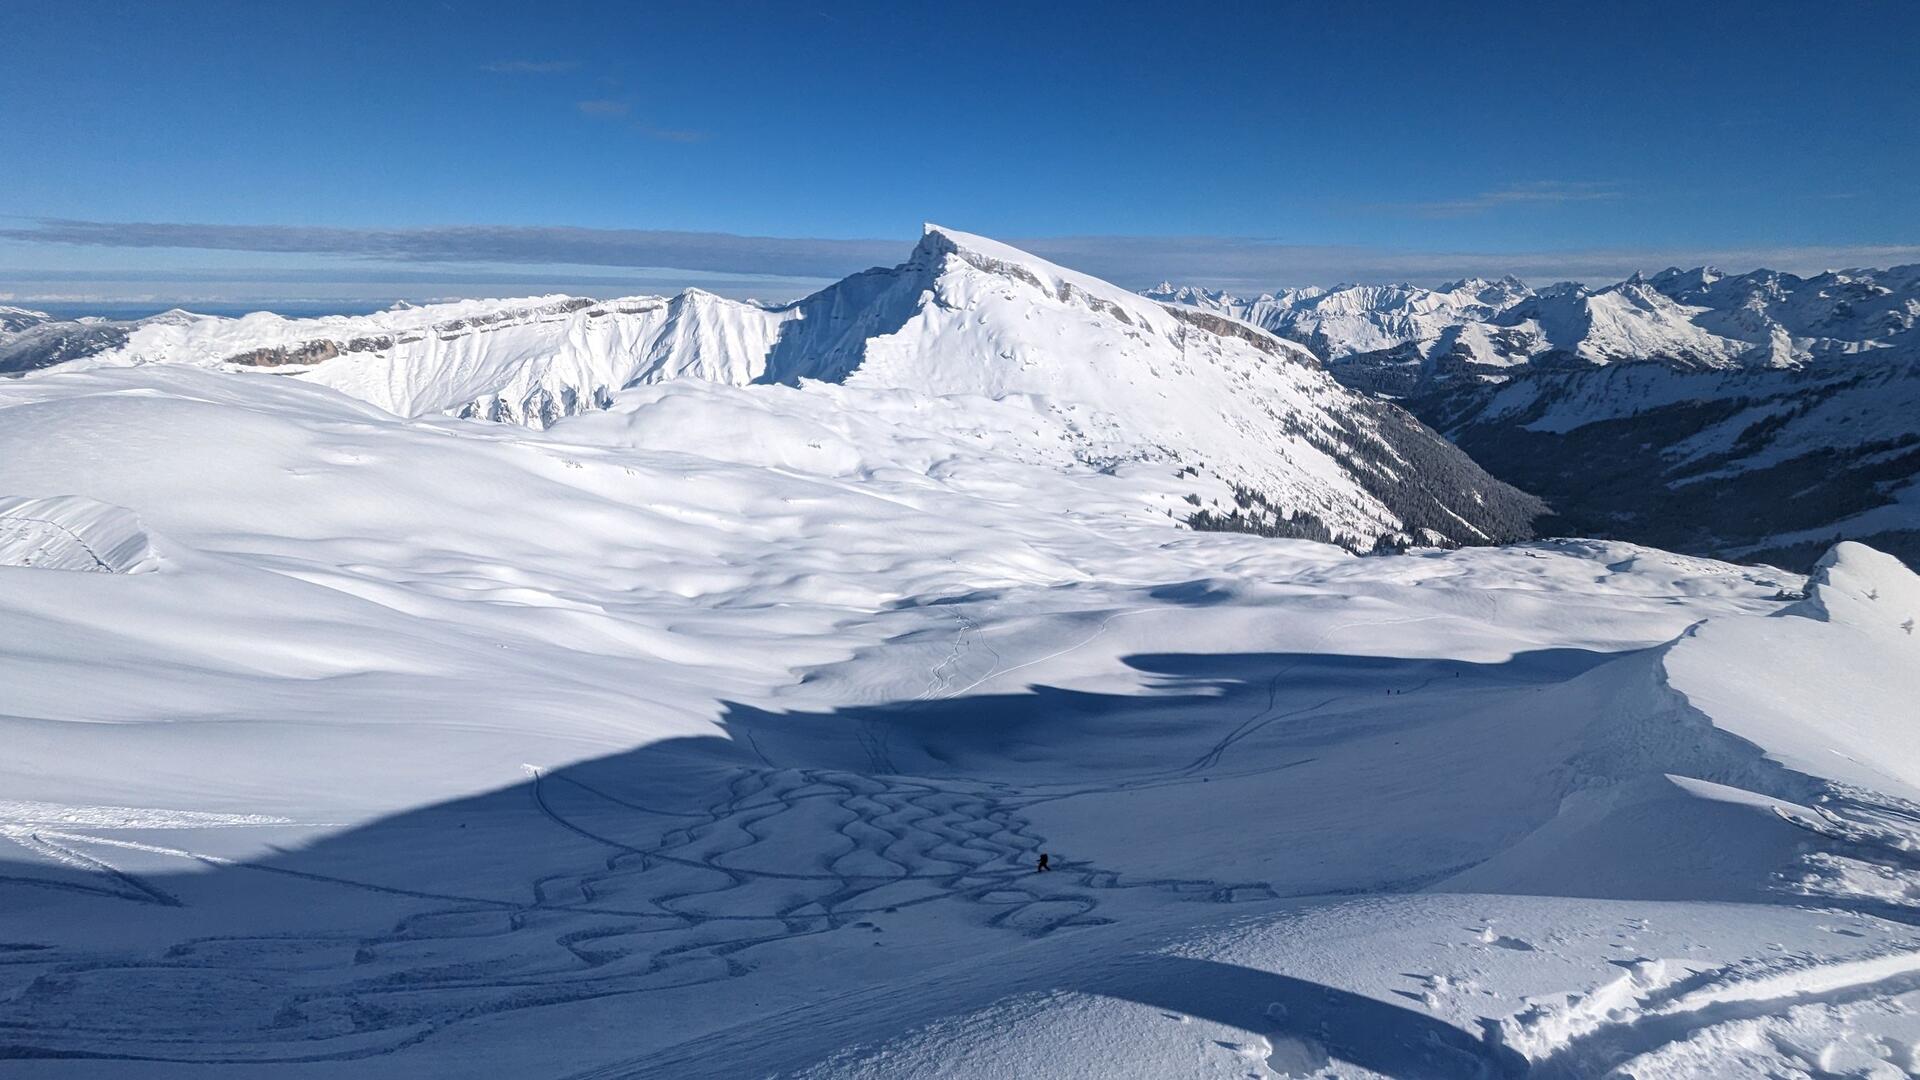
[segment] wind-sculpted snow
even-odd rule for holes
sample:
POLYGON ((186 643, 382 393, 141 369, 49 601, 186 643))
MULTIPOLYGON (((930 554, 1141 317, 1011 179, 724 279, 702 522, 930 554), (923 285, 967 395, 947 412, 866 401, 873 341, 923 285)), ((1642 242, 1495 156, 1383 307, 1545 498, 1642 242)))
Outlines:
POLYGON ((1329 545, 1167 529, 1194 477, 1169 460, 1081 468, 1045 405, 862 383, 798 387, 673 380, 616 394, 612 407, 543 430, 435 416, 407 419, 304 380, 159 365, 54 371, 0 384, 0 492, 61 492, 122 511, 162 540, 156 573, 0 572, 0 1051, 19 1076, 1296 1076, 1883 1075, 1915 1065, 1920 750, 1910 743, 1916 579, 1890 558, 1844 545, 1809 579, 1595 540, 1357 557, 1329 545))
POLYGON ((110 573, 140 573, 155 569, 159 562, 150 537, 138 517, 124 508, 103 504, 84 497, 68 496, 44 498, 0 497, 0 566, 110 573))

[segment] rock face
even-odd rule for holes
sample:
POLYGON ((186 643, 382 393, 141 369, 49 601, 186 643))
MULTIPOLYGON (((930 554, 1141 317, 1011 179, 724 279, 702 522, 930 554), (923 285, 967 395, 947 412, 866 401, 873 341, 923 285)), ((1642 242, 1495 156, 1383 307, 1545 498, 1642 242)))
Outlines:
POLYGON ((266 367, 311 366, 340 355, 341 349, 337 343, 325 339, 291 347, 285 346, 261 348, 244 352, 225 358, 224 363, 252 367, 266 367))
POLYGON ((693 289, 676 297, 595 301, 561 296, 397 309, 370 316, 290 320, 263 313, 230 320, 188 316, 139 325, 121 345, 90 357, 95 364, 177 363, 278 374, 328 386, 406 417, 440 413, 541 427, 610 405, 620 391, 684 378, 739 386, 837 384, 864 390, 974 400, 1038 416, 1020 456, 1108 470, 1161 465, 1193 480, 1191 525, 1332 540, 1360 550, 1416 544, 1485 544, 1528 536, 1540 502, 1486 475, 1456 448, 1400 409, 1340 386, 1308 350, 1231 316, 1152 300, 981 237, 930 225, 904 263, 859 274, 780 308, 732 301, 693 289))

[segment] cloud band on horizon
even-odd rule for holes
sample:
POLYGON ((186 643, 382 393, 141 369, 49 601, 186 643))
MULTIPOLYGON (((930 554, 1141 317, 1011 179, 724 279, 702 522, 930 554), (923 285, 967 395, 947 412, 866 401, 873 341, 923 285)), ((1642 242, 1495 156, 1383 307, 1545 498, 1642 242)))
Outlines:
MULTIPOLYGON (((305 255, 407 264, 505 264, 674 269, 690 272, 831 280, 875 266, 892 266, 904 260, 912 240, 763 237, 711 232, 547 226, 444 226, 401 229, 96 221, 40 217, 24 227, 0 228, 0 242, 112 249, 176 249, 305 255)), ((1294 285, 1402 281, 1432 283, 1457 277, 1511 274, 1538 282, 1554 280, 1613 281, 1637 271, 1711 263, 1734 273, 1765 266, 1802 274, 1828 269, 1920 262, 1920 245, 1829 245, 1680 250, 1638 249, 1543 252, 1430 252, 1335 245, 1310 245, 1249 238, 1150 236, 1080 236, 1007 240, 1043 257, 1133 288, 1165 280, 1252 292, 1294 285)), ((368 269, 340 267, 346 281, 368 269)))

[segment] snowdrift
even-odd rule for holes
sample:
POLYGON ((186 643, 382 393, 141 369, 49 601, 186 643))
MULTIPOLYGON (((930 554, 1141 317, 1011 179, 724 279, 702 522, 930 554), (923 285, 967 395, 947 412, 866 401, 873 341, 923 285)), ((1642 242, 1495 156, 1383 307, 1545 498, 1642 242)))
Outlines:
POLYGON ((33 498, 0 496, 0 566, 122 574, 149 572, 158 568, 159 556, 139 517, 129 510, 80 496, 33 498))

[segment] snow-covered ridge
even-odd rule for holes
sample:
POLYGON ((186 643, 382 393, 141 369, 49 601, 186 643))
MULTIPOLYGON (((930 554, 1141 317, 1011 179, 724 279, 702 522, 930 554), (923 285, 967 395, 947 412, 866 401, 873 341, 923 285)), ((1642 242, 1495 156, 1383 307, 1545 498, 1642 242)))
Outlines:
POLYGON ((404 416, 445 411, 537 426, 605 404, 612 393, 625 387, 685 376, 739 383, 752 381, 782 317, 762 307, 691 289, 674 298, 640 296, 601 301, 561 295, 399 307, 369 315, 288 319, 266 311, 233 318, 171 313, 132 325, 121 343, 87 358, 96 364, 171 363, 292 375, 332 387, 404 416))
POLYGON ((1526 536, 1539 503, 1489 478, 1458 450, 1399 410, 1349 390, 1330 377, 1308 350, 1234 317, 1156 301, 980 236, 930 224, 904 263, 859 274, 782 308, 739 302, 701 292, 603 301, 557 296, 396 309, 367 316, 293 320, 263 313, 237 318, 177 317, 144 322, 81 365, 186 364, 235 372, 277 374, 327 386, 405 417, 442 413, 545 427, 572 415, 608 408, 622 391, 685 378, 730 385, 828 383, 936 397, 960 396, 1035 415, 1023 456, 1105 469, 1152 463, 1193 479, 1177 516, 1210 525, 1337 541, 1356 548, 1415 543, 1480 543, 1526 536))

